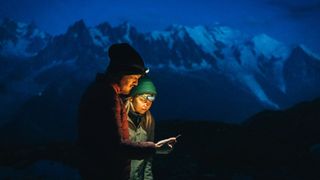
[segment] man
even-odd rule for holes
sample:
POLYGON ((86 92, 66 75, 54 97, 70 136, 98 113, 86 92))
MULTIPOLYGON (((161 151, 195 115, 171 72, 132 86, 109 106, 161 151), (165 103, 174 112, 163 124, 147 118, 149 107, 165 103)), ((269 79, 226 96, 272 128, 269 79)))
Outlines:
POLYGON ((148 70, 145 66, 143 61, 139 54, 129 44, 123 43, 121 44, 115 44, 110 47, 108 53, 110 61, 108 68, 104 74, 98 74, 95 81, 88 87, 81 100, 79 110, 79 120, 78 129, 79 137, 78 142, 80 146, 82 155, 80 169, 80 173, 83 179, 129 179, 130 173, 130 159, 141 159, 150 157, 156 152, 164 154, 169 153, 172 149, 172 145, 175 141, 174 137, 167 143, 155 144, 152 142, 146 142, 132 143, 129 139, 127 115, 120 95, 129 95, 131 89, 138 84, 139 78, 145 74, 148 70))

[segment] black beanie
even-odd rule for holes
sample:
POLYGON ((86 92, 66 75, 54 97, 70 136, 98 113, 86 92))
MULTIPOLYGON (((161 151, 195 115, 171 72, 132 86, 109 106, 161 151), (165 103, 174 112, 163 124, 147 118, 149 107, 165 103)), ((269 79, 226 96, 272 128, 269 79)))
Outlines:
POLYGON ((110 61, 107 70, 106 74, 119 74, 123 75, 138 74, 144 75, 147 72, 148 68, 146 68, 142 58, 141 57, 137 51, 131 46, 127 43, 121 43, 119 44, 114 44, 109 47, 108 53, 110 61))

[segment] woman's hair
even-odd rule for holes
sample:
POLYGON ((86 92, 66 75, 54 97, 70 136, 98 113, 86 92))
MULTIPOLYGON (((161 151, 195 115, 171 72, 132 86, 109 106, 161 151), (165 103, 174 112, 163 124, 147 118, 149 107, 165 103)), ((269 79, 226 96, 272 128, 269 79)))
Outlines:
MULTIPOLYGON (((145 120, 143 124, 141 125, 148 129, 149 128, 150 128, 152 124, 153 118, 150 111, 149 110, 145 113, 144 117, 145 115, 145 120)), ((126 101, 125 106, 127 114, 128 114, 130 110, 134 111, 135 113, 135 111, 132 101, 133 97, 128 97, 126 101)))

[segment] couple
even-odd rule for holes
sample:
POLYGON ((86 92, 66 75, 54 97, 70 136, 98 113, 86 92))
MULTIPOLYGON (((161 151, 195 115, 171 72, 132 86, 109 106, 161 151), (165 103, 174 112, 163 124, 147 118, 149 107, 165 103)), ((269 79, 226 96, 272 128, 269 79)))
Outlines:
POLYGON ((97 75, 96 81, 91 84, 85 92, 80 102, 78 128, 79 137, 78 142, 80 146, 82 155, 80 167, 80 174, 83 179, 133 179, 143 179, 145 174, 151 173, 150 160, 154 154, 168 154, 172 149, 173 145, 177 140, 173 137, 157 143, 153 143, 153 133, 154 123, 149 110, 155 97, 156 91, 151 81, 144 76, 148 71, 144 64, 143 60, 135 49, 125 43, 111 45, 108 52, 110 62, 105 73, 97 75), (126 103, 123 101, 124 97, 130 95, 126 103), (140 170, 145 171, 141 174, 140 170))

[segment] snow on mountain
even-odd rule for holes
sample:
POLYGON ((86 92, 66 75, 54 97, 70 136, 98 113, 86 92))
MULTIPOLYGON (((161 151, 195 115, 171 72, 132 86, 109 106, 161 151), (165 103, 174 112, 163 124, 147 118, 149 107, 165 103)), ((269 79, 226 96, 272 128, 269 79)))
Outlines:
POLYGON ((214 54, 214 51, 216 48, 214 44, 215 41, 213 36, 209 33, 205 27, 201 26, 196 26, 198 27, 190 28, 186 28, 186 30, 191 38, 195 41, 196 44, 202 48, 204 52, 206 52, 212 55, 214 54))
POLYGON ((98 46, 103 47, 101 48, 108 46, 106 45, 110 44, 110 40, 108 36, 104 36, 100 30, 95 28, 91 28, 90 30, 90 34, 93 40, 95 45, 98 46))
POLYGON ((256 51, 256 53, 261 54, 268 58, 269 59, 273 58, 272 57, 284 59, 288 58, 290 51, 288 47, 287 47, 283 44, 270 37, 265 34, 261 34, 254 37, 252 40, 253 43, 256 51))
POLYGON ((260 61, 264 61, 258 63, 267 64, 272 64, 273 68, 273 76, 278 78, 275 79, 278 88, 284 93, 286 92, 285 79, 284 81, 283 71, 283 67, 286 60, 289 56, 291 51, 288 47, 281 43, 264 34, 262 34, 254 37, 252 40, 255 51, 256 52, 258 56, 262 56, 264 58, 260 58, 260 61))
POLYGON ((148 40, 152 40, 156 41, 163 40, 168 43, 169 48, 172 49, 174 42, 178 39, 184 41, 187 36, 191 38, 199 48, 200 47, 202 51, 209 54, 212 56, 216 55, 213 53, 218 49, 217 44, 222 43, 230 45, 230 47, 239 40, 239 37, 242 36, 239 32, 226 27, 217 27, 213 29, 208 28, 203 26, 190 27, 186 27, 181 25, 172 25, 165 31, 155 31, 151 32, 151 37, 147 37, 148 40))
MULTIPOLYGON (((106 46, 109 40, 107 35, 106 37, 102 29, 94 28, 88 28, 82 19, 76 22, 68 28, 67 33, 59 35, 54 37, 43 50, 42 49, 36 57, 35 57, 37 62, 42 65, 44 65, 47 63, 51 63, 51 61, 57 61, 64 60, 66 61, 72 59, 78 59, 77 61, 78 65, 83 65, 87 63, 92 59, 99 59, 106 54, 105 52, 106 46)), ((93 61, 94 65, 97 61, 93 61)))
POLYGON ((0 55, 5 56, 9 56, 28 57, 37 55, 38 52, 45 47, 50 40, 51 36, 43 32, 36 28, 36 27, 33 23, 29 24, 22 23, 20 22, 16 22, 10 19, 4 19, 0 25, 0 55))
POLYGON ((315 58, 315 59, 320 61, 320 55, 313 52, 304 45, 302 44, 300 44, 299 47, 310 56, 315 58))
POLYGON ((174 40, 173 40, 172 36, 172 32, 168 31, 154 31, 150 33, 149 36, 146 36, 146 40, 149 41, 153 40, 156 41, 164 41, 169 49, 172 49, 173 47, 174 40))
POLYGON ((126 32, 124 36, 123 37, 128 43, 132 44, 133 43, 130 36, 130 32, 132 28, 131 24, 127 23, 125 25, 126 32))
POLYGON ((214 27, 210 29, 209 29, 214 36, 214 39, 215 37, 216 41, 221 42, 229 47, 230 47, 235 44, 242 43, 247 37, 248 39, 247 35, 237 30, 235 30, 225 26, 216 26, 218 27, 214 27))
POLYGON ((244 81, 245 86, 246 84, 250 90, 261 102, 267 106, 272 108, 275 109, 279 109, 279 105, 274 102, 267 96, 265 92, 261 86, 253 76, 247 75, 245 75, 240 78, 244 81))
POLYGON ((261 103, 270 108, 274 108, 276 109, 280 107, 272 100, 268 96, 265 91, 256 77, 257 75, 261 75, 260 69, 258 68, 257 59, 250 48, 246 46, 240 45, 237 49, 233 51, 232 49, 226 49, 229 51, 223 51, 226 57, 224 61, 217 61, 220 72, 221 72, 235 83, 239 85, 244 89, 252 93, 252 95, 258 99, 261 103), (233 56, 235 54, 230 52, 237 52, 237 55, 233 56), (232 55, 226 55, 230 53, 232 55))

